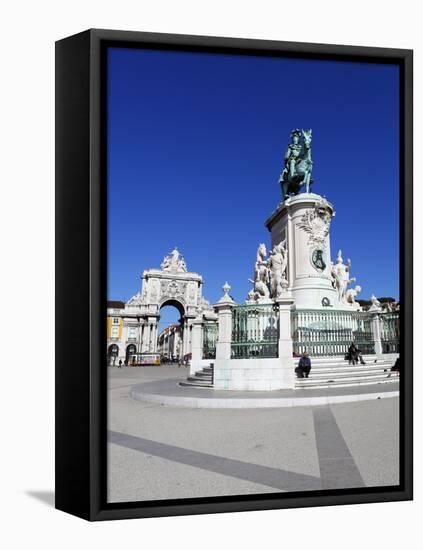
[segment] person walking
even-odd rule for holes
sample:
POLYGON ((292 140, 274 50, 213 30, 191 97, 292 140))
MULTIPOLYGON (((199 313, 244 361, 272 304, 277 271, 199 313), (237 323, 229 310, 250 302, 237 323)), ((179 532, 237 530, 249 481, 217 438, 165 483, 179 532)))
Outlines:
POLYGON ((122 368, 122 360, 119 360, 118 367, 121 368, 122 368))
POLYGON ((311 361, 308 353, 305 351, 302 355, 299 361, 298 366, 296 369, 297 377, 300 378, 308 378, 311 370, 311 361))

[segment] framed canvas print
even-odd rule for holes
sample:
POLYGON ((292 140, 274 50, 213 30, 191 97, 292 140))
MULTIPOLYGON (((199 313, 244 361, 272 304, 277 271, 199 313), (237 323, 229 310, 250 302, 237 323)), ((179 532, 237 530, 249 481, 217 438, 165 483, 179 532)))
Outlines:
POLYGON ((412 51, 404 50, 97 30, 89 30, 56 43, 56 507, 90 521, 94 520, 404 500, 412 499, 412 51))

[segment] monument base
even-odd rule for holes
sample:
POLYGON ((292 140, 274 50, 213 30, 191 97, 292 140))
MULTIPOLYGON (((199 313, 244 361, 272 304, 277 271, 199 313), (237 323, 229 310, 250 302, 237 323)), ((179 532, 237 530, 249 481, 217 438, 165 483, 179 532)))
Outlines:
POLYGON ((257 359, 223 359, 214 361, 214 389, 219 390, 267 391, 269 390, 292 389, 295 387, 295 382, 294 363, 292 359, 268 358, 259 358, 257 359))

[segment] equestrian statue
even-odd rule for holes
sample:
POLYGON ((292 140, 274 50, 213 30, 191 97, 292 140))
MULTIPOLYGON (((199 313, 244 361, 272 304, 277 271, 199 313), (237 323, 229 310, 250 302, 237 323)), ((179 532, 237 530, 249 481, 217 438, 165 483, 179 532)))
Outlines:
POLYGON ((310 189, 313 182, 311 175, 313 164, 311 153, 312 129, 306 130, 293 129, 291 133, 291 142, 288 146, 284 158, 285 167, 280 176, 279 182, 281 185, 283 197, 285 200, 291 195, 296 195, 300 193, 301 187, 305 186, 305 193, 310 193, 310 189))

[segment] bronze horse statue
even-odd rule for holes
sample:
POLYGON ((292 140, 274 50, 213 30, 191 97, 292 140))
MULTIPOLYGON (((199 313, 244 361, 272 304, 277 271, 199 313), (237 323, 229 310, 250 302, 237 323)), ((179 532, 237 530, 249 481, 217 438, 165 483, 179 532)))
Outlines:
POLYGON ((280 176, 279 183, 281 184, 283 197, 284 199, 289 198, 290 194, 297 195, 300 191, 301 187, 305 185, 305 193, 310 193, 310 189, 313 182, 311 175, 313 164, 311 156, 311 152, 312 130, 304 130, 294 129, 291 133, 292 143, 288 147, 284 157, 285 167, 280 176))

